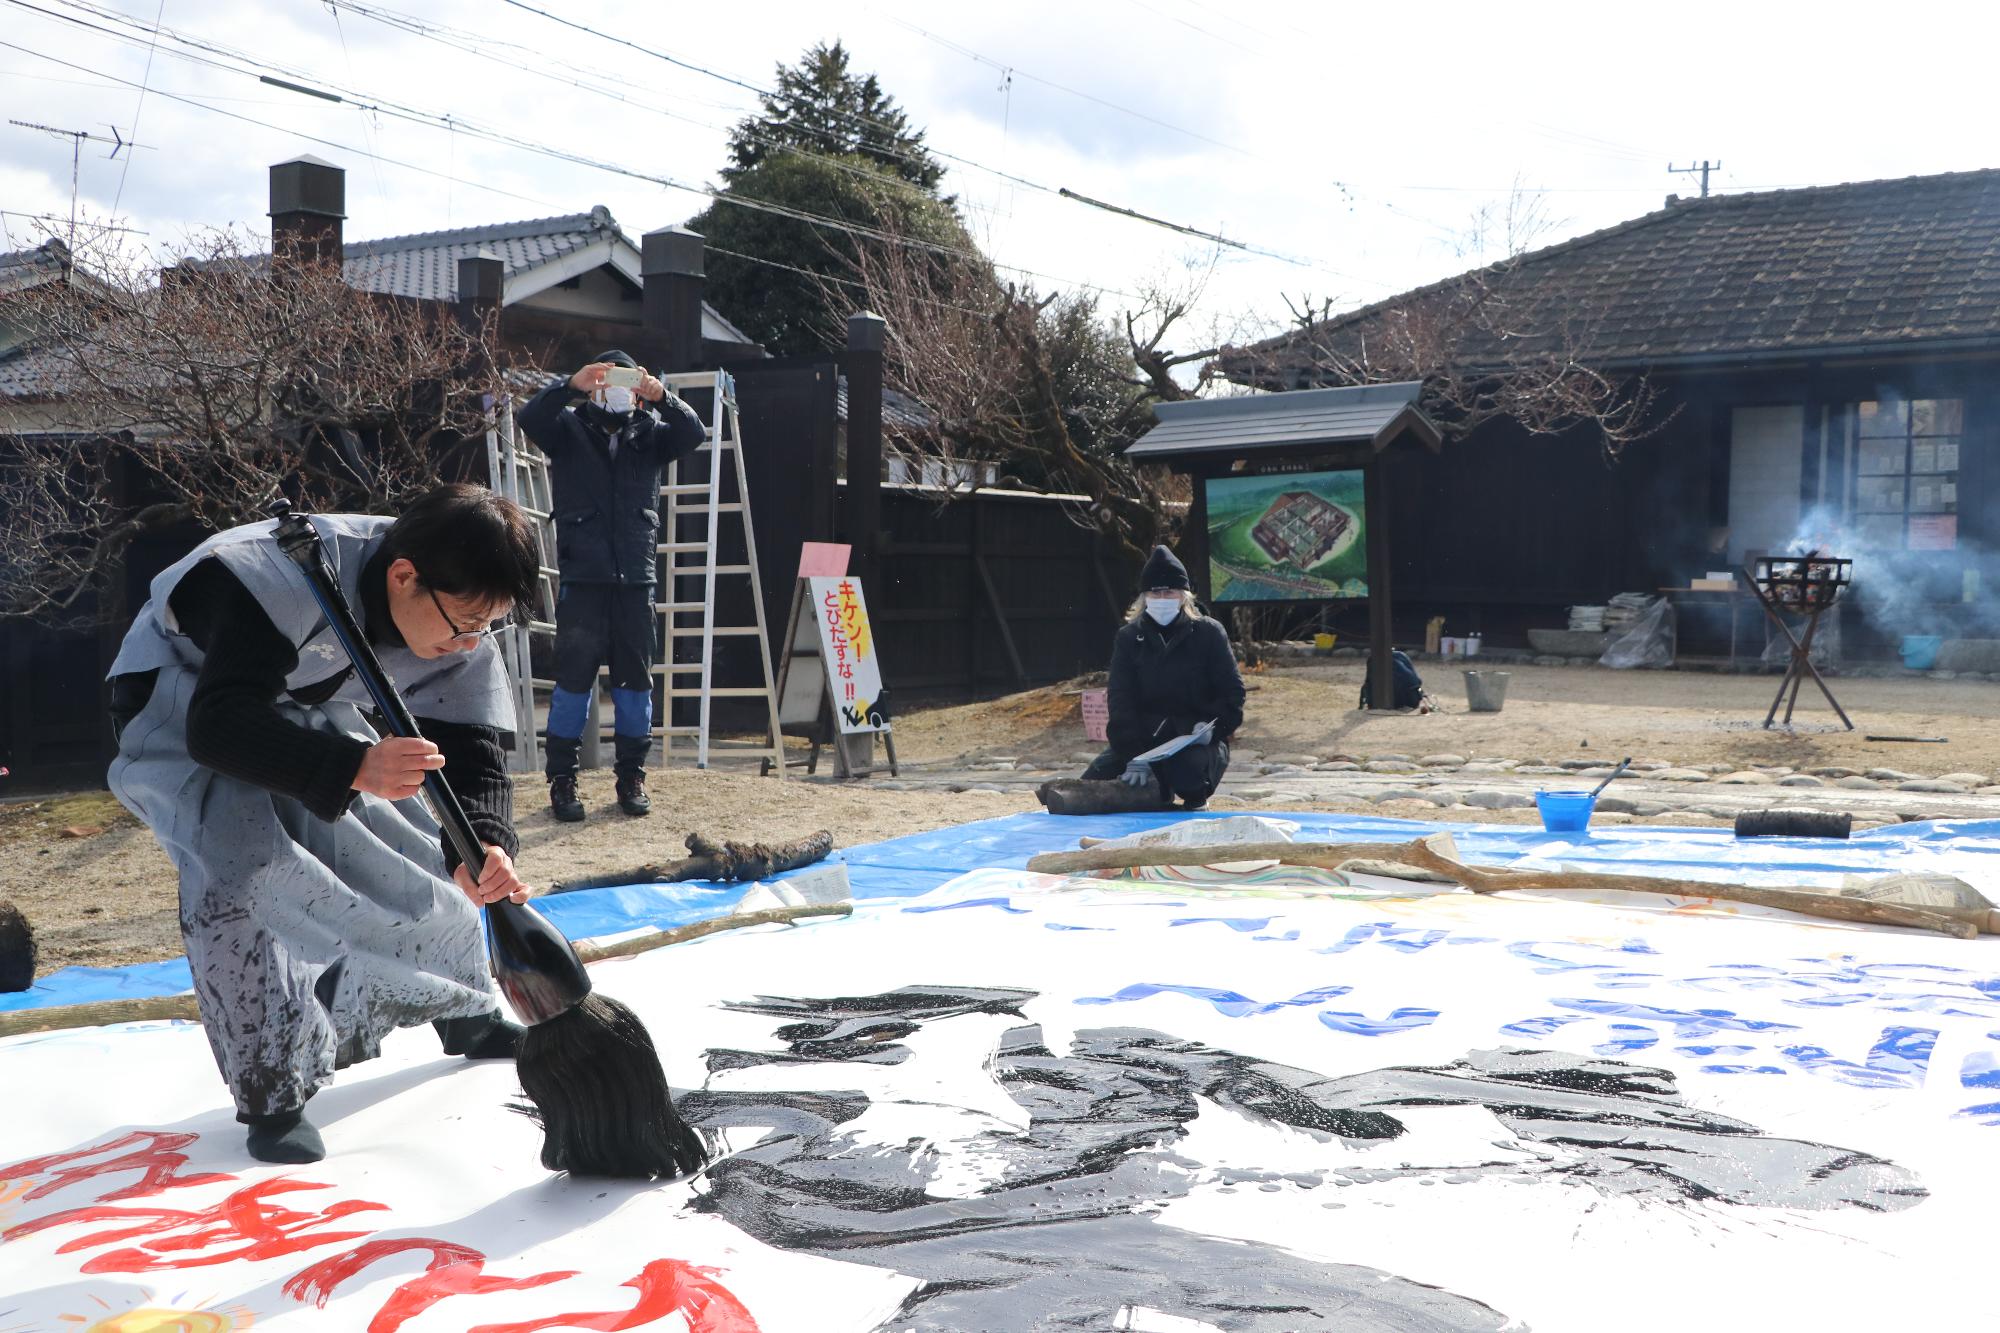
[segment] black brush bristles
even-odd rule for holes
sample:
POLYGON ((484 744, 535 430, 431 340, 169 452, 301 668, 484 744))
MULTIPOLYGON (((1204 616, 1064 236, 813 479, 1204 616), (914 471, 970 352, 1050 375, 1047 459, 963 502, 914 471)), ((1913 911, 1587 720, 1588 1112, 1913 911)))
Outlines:
POLYGON ((691 1174, 706 1165, 710 1155, 700 1136, 677 1114, 654 1044, 639 1018, 625 1005, 594 992, 558 1016, 525 1029, 515 1059, 522 1087, 545 1134, 541 1162, 546 1168, 575 1175, 638 1179, 671 1179, 691 1174))

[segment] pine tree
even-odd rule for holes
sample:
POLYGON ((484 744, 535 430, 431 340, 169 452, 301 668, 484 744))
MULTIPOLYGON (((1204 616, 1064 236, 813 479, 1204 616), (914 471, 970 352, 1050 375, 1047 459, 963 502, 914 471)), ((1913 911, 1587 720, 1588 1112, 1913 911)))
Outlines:
POLYGON ((910 129, 907 114, 884 92, 874 74, 858 78, 849 72, 850 55, 838 40, 830 47, 821 42, 809 50, 795 68, 778 67, 775 92, 761 96, 762 115, 745 118, 731 133, 729 143, 731 163, 721 174, 730 183, 787 149, 827 156, 858 155, 925 191, 934 191, 945 170, 925 149, 923 131, 910 129))
POLYGON ((889 246, 870 233, 887 232, 908 241, 967 251, 974 248, 953 203, 935 192, 944 170, 923 146, 923 135, 873 77, 850 74, 848 52, 837 43, 810 48, 796 67, 779 69, 776 91, 763 97, 762 111, 741 121, 731 133, 722 196, 688 224, 708 240, 707 300, 775 356, 814 353, 839 344, 852 302, 841 296, 854 277, 858 249, 889 246), (810 214, 826 222, 801 220, 791 212, 810 214), (762 203, 782 212, 745 206, 762 203))

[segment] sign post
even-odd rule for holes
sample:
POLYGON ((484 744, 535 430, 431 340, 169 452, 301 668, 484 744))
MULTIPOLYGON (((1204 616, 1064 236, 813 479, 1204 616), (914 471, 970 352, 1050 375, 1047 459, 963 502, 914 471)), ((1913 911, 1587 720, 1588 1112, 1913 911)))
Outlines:
POLYGON ((898 773, 892 728, 885 709, 878 650, 859 577, 846 572, 850 548, 837 544, 805 543, 777 679, 782 733, 806 738, 812 746, 804 767, 815 774, 821 745, 832 745, 836 775, 847 779, 882 771, 872 763, 872 737, 882 735, 891 776, 898 773))

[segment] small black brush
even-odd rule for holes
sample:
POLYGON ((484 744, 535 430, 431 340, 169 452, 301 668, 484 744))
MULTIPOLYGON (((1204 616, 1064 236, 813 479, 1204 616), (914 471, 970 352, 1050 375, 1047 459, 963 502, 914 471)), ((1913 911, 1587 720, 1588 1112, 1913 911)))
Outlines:
MULTIPOLYGON (((531 907, 502 900, 485 907, 489 956, 497 984, 526 1027, 516 1053, 516 1067, 533 1116, 544 1129, 541 1163, 553 1171, 624 1178, 672 1178, 691 1174, 706 1164, 709 1152, 695 1131, 676 1113, 658 1054, 643 1024, 628 1007, 592 991, 590 979, 568 939, 531 907)), ((416 721, 386 676, 351 611, 309 521, 280 502, 277 540, 283 552, 297 564, 362 682, 394 735, 420 737, 416 721)), ((484 863, 484 850, 457 798, 438 771, 426 774, 426 794, 461 860, 476 882, 484 863)))

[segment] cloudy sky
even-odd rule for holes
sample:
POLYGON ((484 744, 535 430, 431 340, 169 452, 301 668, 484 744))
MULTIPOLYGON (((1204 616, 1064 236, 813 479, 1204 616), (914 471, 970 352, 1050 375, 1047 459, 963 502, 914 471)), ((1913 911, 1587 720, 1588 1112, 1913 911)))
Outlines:
MULTIPOLYGON (((581 211, 602 202, 633 235, 696 213, 723 160, 723 136, 773 74, 814 42, 841 39, 951 159, 946 183, 993 256, 1047 286, 1100 288, 1107 309, 1218 254, 1198 308, 1202 324, 1242 332, 1284 317, 1283 295, 1360 304, 1457 271, 1505 246, 1509 205, 1542 244, 1615 223, 1700 189, 1699 178, 1666 171, 1707 157, 1718 194, 1992 166, 1990 68, 2000 6, 1945 3, 1684 3, 1668 9, 1524 0, 1502 5, 1193 0, 1017 0, 1003 4, 794 3, 712 6, 522 0, 0 0, 0 104, 5 117, 107 135, 109 125, 146 146, 109 161, 97 143, 83 146, 78 193, 85 214, 120 217, 137 243, 170 253, 190 228, 228 222, 264 228, 266 165, 308 151, 348 167, 348 237, 363 238, 581 211), (1060 197, 1062 187, 1265 251, 1229 250, 1060 197), (561 161, 482 133, 607 161, 687 189, 561 161), (258 82, 254 69, 353 96, 328 103, 258 82), (583 23, 631 43, 623 46, 557 21, 583 23)), ((0 218, 13 245, 39 240, 32 214, 69 215, 71 141, 0 123, 0 218)))

